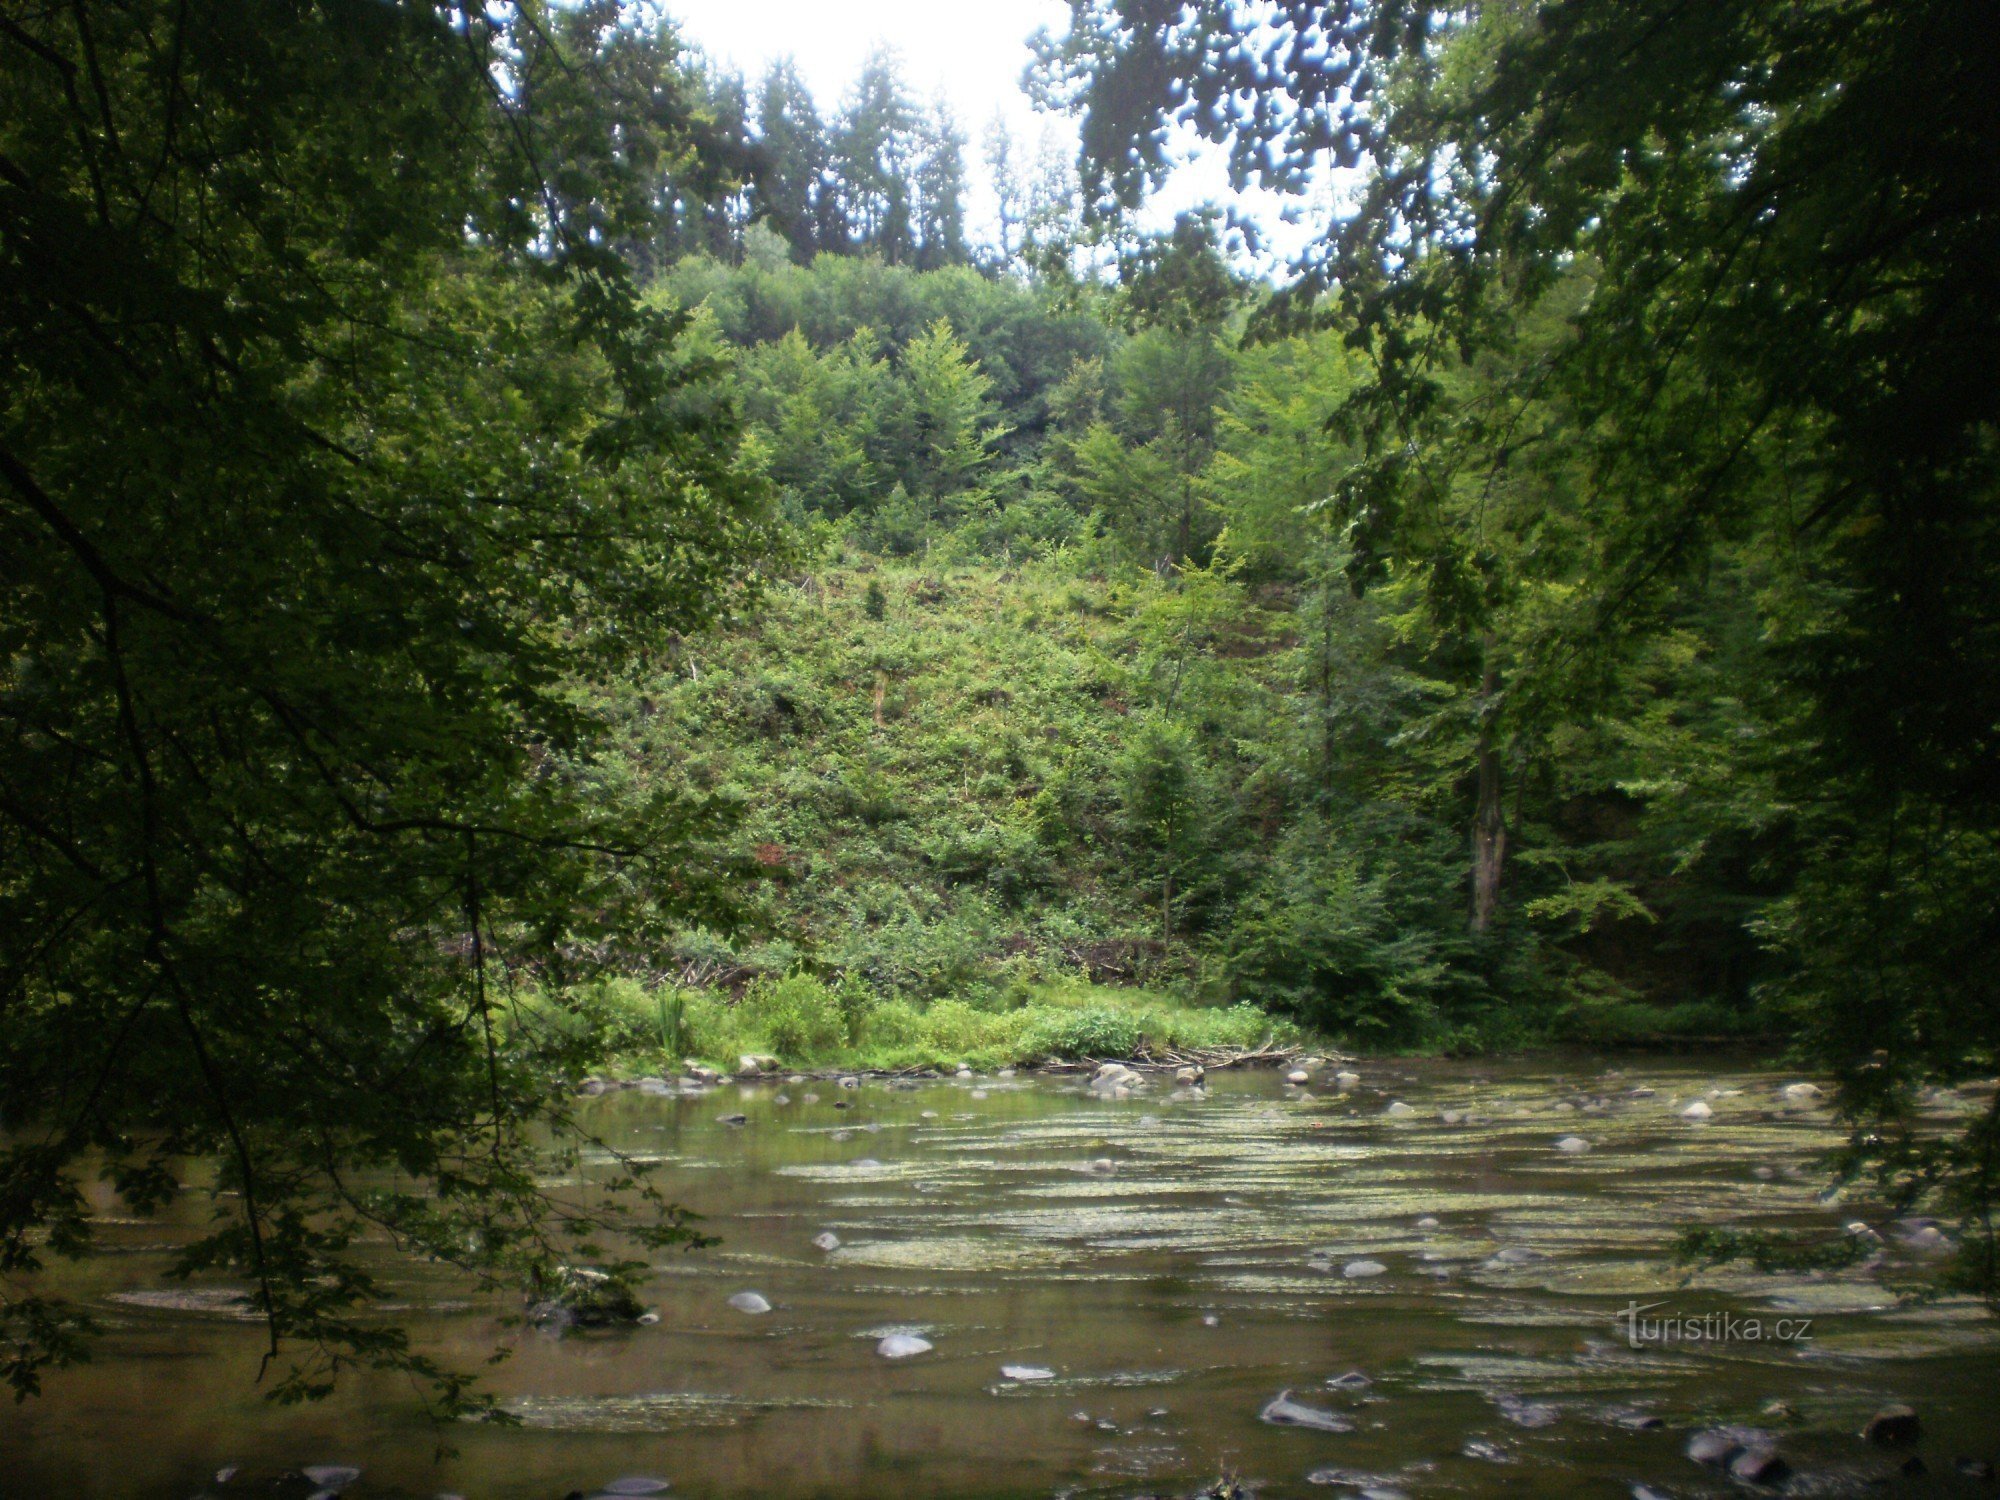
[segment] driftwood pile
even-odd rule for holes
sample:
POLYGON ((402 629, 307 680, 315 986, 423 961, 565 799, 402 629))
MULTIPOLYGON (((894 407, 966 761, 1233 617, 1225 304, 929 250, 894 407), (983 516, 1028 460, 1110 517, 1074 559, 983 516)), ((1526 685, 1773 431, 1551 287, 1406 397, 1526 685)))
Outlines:
MULTIPOLYGON (((1167 1071, 1190 1066, 1213 1070, 1241 1067, 1285 1067, 1308 1050, 1298 1046, 1280 1046, 1268 1039, 1255 1048, 1247 1050, 1223 1047, 1174 1048, 1142 1041, 1133 1056, 1117 1060, 1137 1070, 1167 1071)), ((1035 1066, 1035 1070, 1050 1073, 1095 1072, 1107 1058, 1071 1061, 1051 1059, 1035 1066)), ((1329 1061, 1349 1061, 1343 1056, 1323 1049, 1317 1054, 1329 1061)))

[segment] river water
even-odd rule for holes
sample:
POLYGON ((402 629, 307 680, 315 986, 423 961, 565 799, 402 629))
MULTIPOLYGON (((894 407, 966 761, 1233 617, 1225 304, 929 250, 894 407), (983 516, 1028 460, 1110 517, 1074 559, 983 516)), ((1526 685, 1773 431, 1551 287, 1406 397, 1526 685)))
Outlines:
POLYGON ((704 1214, 718 1248, 661 1256, 646 1292, 658 1325, 561 1337, 501 1321, 513 1309, 420 1281, 406 1316, 425 1347, 467 1365, 509 1348, 488 1378, 521 1425, 450 1429, 447 1458, 401 1382, 362 1375, 315 1407, 275 1409, 252 1388, 260 1334, 220 1289, 165 1290, 157 1275, 177 1222, 105 1221, 106 1254, 72 1280, 111 1327, 93 1365, 53 1375, 40 1401, 0 1411, 0 1494, 11 1496, 307 1495, 304 1464, 360 1467, 347 1496, 561 1497, 626 1477, 658 1477, 687 1497, 1187 1496, 1226 1478, 1259 1495, 1619 1496, 1741 1493, 1741 1486, 1683 1456, 1690 1430, 1723 1421, 1768 1428, 1793 1469, 1792 1494, 1995 1494, 1958 1461, 2000 1461, 2000 1325, 1977 1303, 1901 1296, 1925 1254, 1895 1239, 1878 1265, 1776 1277, 1733 1268, 1689 1274, 1667 1256, 1675 1232, 1694 1224, 1830 1229, 1872 1213, 1865 1200, 1824 1201, 1814 1159, 1837 1139, 1827 1112, 1779 1092, 1794 1077, 1739 1063, 1561 1058, 1494 1063, 1367 1062, 1359 1088, 1291 1087, 1269 1071, 1215 1074, 1202 1092, 1159 1081, 1125 1099, 1094 1098, 1076 1076, 735 1086, 688 1098, 620 1090, 585 1104, 587 1124, 618 1148, 659 1160, 669 1193, 704 1214), (1856 1435, 1871 1411, 1897 1399, 1922 1413, 1921 1477, 1856 1435), (1345 1431, 1273 1425, 1259 1415, 1283 1391, 1345 1431), (934 1346, 905 1360, 877 1352, 897 1332, 934 1346), (728 1298, 755 1291, 772 1310, 744 1314, 728 1298), (1651 1306, 1634 1341, 1620 1311, 1651 1306), (1691 1124, 1679 1111, 1699 1098, 1714 1118, 1691 1124))

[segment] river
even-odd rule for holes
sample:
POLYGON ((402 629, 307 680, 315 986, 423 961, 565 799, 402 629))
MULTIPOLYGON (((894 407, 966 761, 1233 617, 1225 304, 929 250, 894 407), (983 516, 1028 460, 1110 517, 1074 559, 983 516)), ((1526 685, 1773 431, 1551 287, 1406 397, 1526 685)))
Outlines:
POLYGON ((588 1126, 620 1149, 659 1160, 669 1194, 701 1212, 719 1247, 661 1255, 646 1292, 657 1326, 563 1336, 501 1321, 511 1309, 419 1277, 406 1316, 424 1347, 471 1366, 500 1344, 512 1353, 488 1375, 520 1426, 452 1428, 447 1458, 400 1380, 352 1376, 327 1403, 275 1409, 252 1386, 260 1331, 217 1291, 163 1292, 157 1275, 173 1236, 208 1211, 199 1201, 160 1221, 105 1220, 106 1254, 70 1277, 110 1329, 92 1365, 52 1375, 42 1399, 0 1411, 0 1494, 26 1496, 306 1495, 301 1465, 352 1465, 363 1472, 345 1494, 554 1500, 622 1478, 658 1477, 685 1497, 1186 1496, 1225 1478, 1258 1495, 1618 1496, 1741 1493, 1735 1481, 1684 1456, 1690 1431, 1724 1421, 1770 1430, 1802 1494, 1995 1493, 1956 1465, 2000 1459, 2000 1324, 1977 1302, 1901 1296, 1928 1260, 1891 1231, 1885 1256, 1844 1271, 1772 1276, 1734 1267, 1691 1274, 1668 1258, 1672 1236, 1691 1224, 1835 1231, 1871 1207, 1827 1199, 1816 1157, 1839 1138, 1823 1106, 1781 1092, 1796 1076, 1738 1060, 1562 1057, 1493 1062, 1368 1061, 1357 1088, 1291 1087, 1271 1071, 1214 1074, 1203 1091, 1161 1080, 1124 1098, 1095 1097, 1075 1075, 727 1086, 691 1097, 618 1090, 584 1104, 588 1126), (1916 1449, 1879 1450, 1857 1436, 1869 1413, 1891 1400, 1916 1406, 1925 1431, 1916 1449), (1327 1430, 1262 1419, 1281 1391, 1327 1430), (901 1360, 879 1352, 898 1333, 932 1346, 901 1360), (762 1314, 730 1305, 744 1291, 771 1304, 762 1314), (1636 1331, 1622 1310, 1650 1305, 1636 1331))

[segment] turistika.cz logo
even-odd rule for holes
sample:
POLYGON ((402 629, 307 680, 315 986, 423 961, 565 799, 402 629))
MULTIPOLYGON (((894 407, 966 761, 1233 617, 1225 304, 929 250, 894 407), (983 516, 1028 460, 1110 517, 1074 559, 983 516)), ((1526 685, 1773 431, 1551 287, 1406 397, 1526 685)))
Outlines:
POLYGON ((1614 1316, 1631 1348, 1676 1342, 1695 1343, 1751 1342, 1794 1343, 1811 1339, 1812 1318, 1766 1319, 1722 1311, 1694 1314, 1654 1311, 1670 1304, 1661 1302, 1643 1305, 1632 1303, 1614 1316))

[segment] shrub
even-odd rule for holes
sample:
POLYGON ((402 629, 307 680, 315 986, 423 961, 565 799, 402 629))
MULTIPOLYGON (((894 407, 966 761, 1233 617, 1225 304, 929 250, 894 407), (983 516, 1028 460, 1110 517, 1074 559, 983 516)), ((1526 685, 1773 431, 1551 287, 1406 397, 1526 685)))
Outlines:
POLYGON ((847 1020, 835 996, 822 981, 808 974, 792 973, 778 980, 759 980, 744 995, 738 1006, 745 1023, 764 1039, 772 1051, 785 1058, 801 1061, 837 1052, 849 1043, 847 1020))
POLYGON ((1137 1049, 1143 1029, 1138 1015, 1101 1006, 1090 1006, 1081 1009, 1041 1013, 1024 1037, 1023 1046, 1031 1057, 1096 1058, 1129 1056, 1137 1049))

